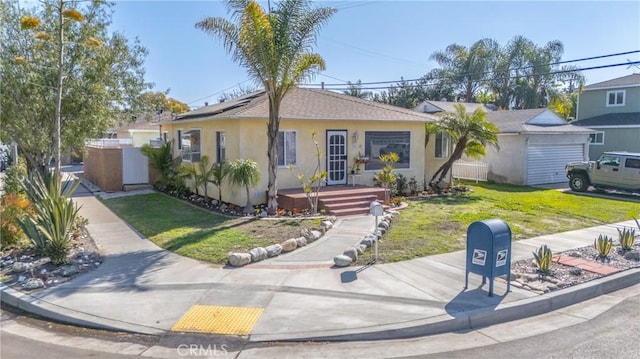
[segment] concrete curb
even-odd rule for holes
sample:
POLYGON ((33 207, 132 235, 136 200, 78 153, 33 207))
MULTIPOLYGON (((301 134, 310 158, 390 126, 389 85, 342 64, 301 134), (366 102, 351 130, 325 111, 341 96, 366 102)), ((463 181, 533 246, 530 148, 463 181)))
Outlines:
POLYGON ((143 334, 156 335, 165 333, 165 331, 160 329, 138 325, 101 317, 73 310, 44 301, 31 295, 20 292, 9 287, 4 287, 0 292, 0 302, 7 305, 21 310, 30 314, 44 318, 48 320, 64 324, 68 324, 87 328, 143 334))
POLYGON ((310 333, 298 333, 297 337, 282 335, 250 335, 250 342, 277 341, 291 341, 295 342, 316 341, 338 342, 343 341, 369 341, 413 338, 458 331, 473 330, 483 327, 522 319, 546 313, 625 288, 640 283, 640 268, 634 268, 626 271, 554 292, 505 304, 492 312, 482 308, 466 312, 456 317, 447 314, 413 321, 382 326, 375 328, 360 328, 373 330, 366 332, 353 333, 356 329, 310 333))

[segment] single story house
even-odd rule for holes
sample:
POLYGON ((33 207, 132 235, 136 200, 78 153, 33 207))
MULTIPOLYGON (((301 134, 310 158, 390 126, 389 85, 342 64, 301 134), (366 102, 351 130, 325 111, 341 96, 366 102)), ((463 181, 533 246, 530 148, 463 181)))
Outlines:
POLYGON ((563 182, 567 181, 565 173, 565 165, 570 162, 587 160, 589 155, 589 137, 595 131, 570 124, 550 110, 545 108, 537 109, 502 111, 487 112, 487 120, 496 125, 499 130, 498 138, 499 150, 493 147, 489 147, 484 161, 488 163, 488 179, 497 182, 521 185, 534 185, 563 182))
POLYGON ((465 108, 470 113, 474 112, 477 108, 481 108, 487 112, 496 110, 496 105, 477 103, 459 102, 445 101, 441 101, 425 100, 415 107, 414 110, 420 112, 425 113, 434 114, 442 112, 455 112, 455 104, 462 104, 465 108))
MULTIPOLYGON (((326 185, 333 186, 351 184, 374 185, 374 176, 384 165, 379 159, 380 154, 393 150, 400 151, 400 159, 395 165, 396 170, 408 178, 414 177, 421 185, 425 177, 436 170, 442 161, 425 157, 425 123, 436 121, 435 117, 410 110, 383 104, 325 90, 292 88, 284 98, 280 110, 280 127, 278 145, 278 166, 277 189, 303 188, 297 174, 312 175, 317 165, 316 149, 311 137, 314 132, 322 153, 321 166, 328 174, 326 185), (367 162, 360 165, 361 174, 353 175, 357 158, 367 158, 367 162)), ((264 91, 259 91, 224 102, 203 107, 180 115, 173 120, 160 123, 163 136, 173 143, 174 155, 182 157, 184 163, 198 162, 202 155, 207 155, 213 163, 238 159, 252 159, 259 164, 261 179, 259 185, 251 190, 250 197, 251 204, 265 203, 268 181, 267 128, 269 109, 268 97, 264 91)), ((240 187, 223 184, 222 201, 243 205, 246 201, 245 191, 240 187)), ((215 193, 212 187, 209 193, 215 193)))
POLYGON ((155 121, 137 120, 137 121, 119 126, 108 131, 108 138, 128 139, 133 147, 140 147, 144 144, 150 144, 150 141, 160 139, 161 134, 159 122, 155 121))

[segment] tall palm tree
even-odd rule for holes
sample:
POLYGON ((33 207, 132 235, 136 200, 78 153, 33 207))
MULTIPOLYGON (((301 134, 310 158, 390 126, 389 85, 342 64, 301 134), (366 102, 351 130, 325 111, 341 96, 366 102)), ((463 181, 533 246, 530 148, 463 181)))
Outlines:
POLYGON ((256 186, 260 180, 260 172, 258 164, 254 161, 250 159, 238 159, 227 163, 228 179, 231 184, 245 186, 246 190, 247 202, 245 208, 245 212, 252 212, 250 196, 250 188, 256 186))
POLYGON ((264 87, 269 100, 269 117, 267 133, 268 141, 267 155, 269 160, 268 169, 268 212, 272 214, 277 211, 277 161, 278 138, 281 102, 288 91, 298 83, 312 76, 314 72, 325 69, 325 63, 321 56, 310 51, 315 44, 317 35, 321 27, 337 10, 327 7, 312 8, 309 0, 283 0, 279 2, 275 11, 267 13, 255 0, 226 0, 233 22, 223 18, 206 18, 199 22, 195 26, 216 38, 221 39, 226 50, 238 64, 246 68, 250 76, 264 87))
POLYGON ((442 117, 440 124, 442 130, 446 131, 456 144, 451 157, 434 173, 428 185, 433 189, 438 190, 439 186, 450 170, 454 162, 460 159, 463 154, 467 153, 473 157, 476 157, 483 153, 485 145, 494 145, 497 147, 498 141, 496 136, 498 129, 491 123, 486 120, 486 113, 483 109, 478 108, 471 114, 467 113, 466 108, 461 104, 454 104, 455 112, 446 112, 442 117))

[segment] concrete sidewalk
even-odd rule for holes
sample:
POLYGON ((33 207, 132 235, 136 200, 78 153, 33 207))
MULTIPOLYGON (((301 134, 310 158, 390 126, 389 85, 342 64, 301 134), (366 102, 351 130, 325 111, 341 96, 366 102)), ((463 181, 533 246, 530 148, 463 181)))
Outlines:
MULTIPOLYGON (((151 334, 181 331, 239 335, 249 341, 308 340, 372 340, 402 338, 468 329, 522 318, 543 313, 629 286, 640 282, 640 269, 630 270, 567 289, 541 295, 513 287, 505 295, 505 283, 495 281, 495 297, 487 297, 488 285, 480 286, 480 277, 471 273, 469 289, 463 290, 466 259, 464 251, 421 258, 404 262, 338 269, 330 267, 332 257, 372 230, 373 217, 360 216, 341 219, 321 240, 301 250, 263 262, 240 268, 223 268, 176 255, 160 248, 142 237, 110 211, 85 188, 80 187, 74 199, 82 206, 81 215, 89 219, 88 230, 104 256, 103 265, 67 283, 29 295, 6 288, 1 292, 3 301, 42 316, 87 326, 151 334), (219 325, 223 316, 231 316, 233 324, 219 325)), ((598 234, 616 235, 618 226, 635 226, 634 221, 629 221, 513 242, 512 261, 531 257, 531 252, 545 242, 558 252, 591 244, 598 234)))

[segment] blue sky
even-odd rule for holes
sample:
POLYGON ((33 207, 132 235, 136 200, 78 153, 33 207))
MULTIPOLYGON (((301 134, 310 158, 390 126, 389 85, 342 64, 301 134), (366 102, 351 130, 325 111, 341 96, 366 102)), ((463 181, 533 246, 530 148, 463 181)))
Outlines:
MULTIPOLYGON (((619 2, 603 1, 495 1, 333 1, 315 2, 320 6, 332 6, 339 10, 320 32, 316 50, 326 61, 327 69, 310 82, 339 83, 345 81, 376 82, 418 78, 438 65, 428 58, 435 51, 443 50, 452 43, 468 46, 481 38, 490 37, 504 45, 516 35, 522 35, 541 46, 551 40, 560 40, 564 45, 563 61, 636 50, 640 50, 640 0, 619 2)), ((146 79, 155 84, 154 91, 170 90, 169 95, 194 107, 216 102, 220 94, 240 84, 245 87, 252 85, 244 69, 233 63, 220 42, 194 27, 195 23, 207 16, 228 17, 224 4, 219 1, 121 1, 115 3, 112 29, 133 38, 137 36, 149 52, 146 62, 146 79)), ((586 71, 587 85, 640 71, 626 66, 586 71)), ((575 63, 580 68, 640 60, 640 52, 616 57, 575 63)))

